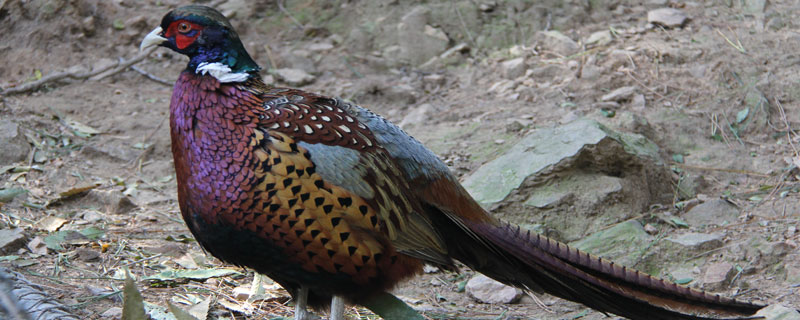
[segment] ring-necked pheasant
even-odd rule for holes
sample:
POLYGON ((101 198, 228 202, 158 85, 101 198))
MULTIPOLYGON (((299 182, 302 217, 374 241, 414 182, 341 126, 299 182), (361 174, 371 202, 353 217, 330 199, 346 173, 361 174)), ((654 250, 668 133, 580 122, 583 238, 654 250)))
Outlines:
POLYGON ((419 273, 424 263, 454 269, 454 259, 501 282, 575 301, 601 311, 636 319, 702 319, 708 315, 736 316, 751 315, 762 306, 690 289, 603 260, 494 218, 476 203, 435 155, 396 126, 364 108, 340 100, 294 89, 265 86, 258 74, 259 66, 251 59, 228 20, 216 10, 202 6, 185 6, 167 13, 159 26, 143 39, 141 49, 159 44, 191 58, 176 82, 170 105, 171 136, 180 208, 186 224, 203 248, 223 261, 251 268, 276 280, 298 300, 296 317, 302 317, 306 299, 312 307, 323 307, 334 298, 334 316, 341 313, 342 299, 356 304, 373 294, 392 288, 397 282, 419 273))

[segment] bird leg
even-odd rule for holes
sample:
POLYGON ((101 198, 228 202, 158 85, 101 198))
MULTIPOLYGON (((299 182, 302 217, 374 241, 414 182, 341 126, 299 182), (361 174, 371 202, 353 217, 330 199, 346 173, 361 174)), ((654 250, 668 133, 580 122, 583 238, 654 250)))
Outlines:
POLYGON ((344 315, 344 310, 345 306, 344 299, 340 296, 333 296, 331 302, 330 315, 329 320, 345 320, 344 315))
POLYGON ((305 320, 309 318, 309 313, 307 310, 307 302, 308 294, 309 290, 307 286, 300 286, 295 297, 296 298, 295 305, 295 320, 305 320))

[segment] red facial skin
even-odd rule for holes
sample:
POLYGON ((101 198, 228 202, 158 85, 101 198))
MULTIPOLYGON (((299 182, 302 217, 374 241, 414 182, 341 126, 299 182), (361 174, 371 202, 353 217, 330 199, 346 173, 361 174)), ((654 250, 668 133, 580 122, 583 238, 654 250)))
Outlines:
POLYGON ((173 22, 172 22, 165 32, 163 37, 175 39, 175 43, 178 49, 184 49, 193 43, 200 35, 204 27, 185 20, 178 20, 173 22))

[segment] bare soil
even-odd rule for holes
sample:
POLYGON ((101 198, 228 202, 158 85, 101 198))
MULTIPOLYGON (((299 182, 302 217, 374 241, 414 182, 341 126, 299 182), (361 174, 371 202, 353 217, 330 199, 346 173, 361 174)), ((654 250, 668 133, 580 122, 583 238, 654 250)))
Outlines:
MULTIPOLYGON (((725 248, 711 253, 711 261, 735 261, 743 270, 730 285, 714 289, 721 294, 800 308, 800 255, 796 252, 800 237, 800 180, 797 130, 800 130, 798 4, 794 1, 728 1, 673 2, 669 1, 453 1, 453 10, 436 11, 438 4, 419 1, 331 1, 297 0, 287 4, 284 13, 275 2, 212 1, 237 13, 232 20, 249 51, 262 66, 309 69, 317 78, 303 89, 351 99, 399 124, 441 156, 457 175, 465 176, 506 149, 532 129, 558 125, 580 117, 594 118, 619 130, 640 133, 659 144, 666 162, 674 168, 674 185, 687 178, 702 180, 694 193, 684 197, 676 190, 673 203, 652 204, 677 216, 701 201, 723 197, 739 206, 741 215, 735 222, 719 227, 690 226, 694 232, 725 232, 725 248), (381 31, 392 27, 418 4, 432 8, 432 26, 446 31, 450 47, 464 42, 468 48, 453 59, 422 67, 393 60, 381 51, 394 40, 381 38, 381 31), (647 10, 674 6, 692 19, 682 28, 647 26, 647 10), (559 31, 580 45, 575 54, 564 54, 535 32, 546 29, 559 31), (625 98, 615 103, 601 101, 605 93, 630 85, 645 102, 625 98), (502 62, 523 56, 528 73, 510 78, 502 62), (611 29, 612 42, 592 46, 585 43, 590 34, 611 29), (766 243, 767 251, 750 248, 755 240, 766 243), (321 43, 332 43, 332 48, 313 47, 321 43)), ((113 317, 109 309, 122 306, 120 270, 125 267, 138 278, 173 269, 222 267, 213 257, 205 257, 181 220, 177 204, 167 119, 171 87, 145 78, 141 73, 129 69, 100 80, 66 80, 49 83, 36 91, 2 97, 0 117, 17 123, 33 148, 29 157, 0 173, 0 189, 22 187, 29 192, 0 207, 0 228, 24 227, 29 241, 26 247, 0 257, 0 264, 21 272, 84 319, 113 317), (62 241, 61 249, 43 249, 41 242, 60 231, 85 230, 91 226, 103 230, 100 238, 77 236, 62 241)), ((0 88, 12 88, 64 70, 92 70, 136 55, 139 41, 178 1, 9 1, 0 1, 0 88)), ((462 274, 436 272, 422 275, 399 286, 395 292, 431 318, 502 319, 605 317, 578 305, 540 294, 544 308, 529 297, 514 305, 481 304, 458 289, 473 273, 465 268, 462 274)), ((273 286, 267 291, 274 297, 251 304, 236 299, 235 288, 249 285, 253 272, 241 270, 239 276, 169 282, 137 281, 146 302, 166 307, 166 301, 195 303, 211 296, 211 311, 216 318, 267 319, 293 315, 287 292, 273 286)), ((144 72, 173 82, 187 60, 167 50, 158 50, 137 66, 144 72)), ((351 318, 374 317, 362 308, 348 308, 351 318)), ((666 235, 686 230, 668 226, 666 235)))

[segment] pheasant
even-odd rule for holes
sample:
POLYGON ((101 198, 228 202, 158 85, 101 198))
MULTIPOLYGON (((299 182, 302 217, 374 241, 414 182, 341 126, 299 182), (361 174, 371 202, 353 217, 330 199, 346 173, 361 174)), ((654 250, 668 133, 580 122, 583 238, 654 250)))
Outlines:
POLYGON ((307 306, 324 309, 331 302, 331 319, 341 319, 344 302, 359 304, 420 272, 424 263, 455 271, 455 260, 501 282, 528 290, 548 293, 604 312, 634 319, 711 319, 717 316, 748 316, 762 306, 680 286, 588 254, 489 216, 434 154, 395 125, 368 110, 342 100, 299 90, 266 86, 258 74, 260 68, 246 51, 230 22, 215 9, 194 4, 172 10, 163 17, 161 24, 144 38, 139 49, 160 45, 189 57, 188 67, 177 78, 170 104, 170 129, 179 204, 184 221, 203 249, 223 261, 250 268, 273 279, 289 291, 296 302, 296 319, 303 319, 307 306))

